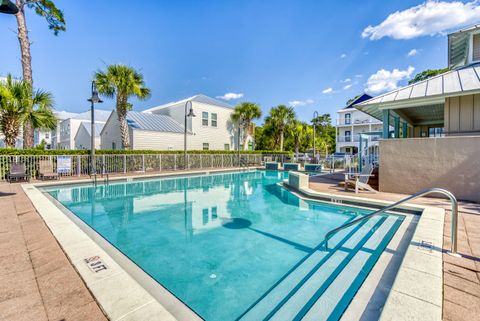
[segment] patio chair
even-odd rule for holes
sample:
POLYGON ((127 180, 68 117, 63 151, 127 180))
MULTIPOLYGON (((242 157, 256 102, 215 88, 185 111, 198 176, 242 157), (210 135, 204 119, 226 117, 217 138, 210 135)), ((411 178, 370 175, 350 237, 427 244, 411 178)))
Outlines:
POLYGON ((53 164, 51 161, 47 160, 40 160, 39 163, 39 170, 38 177, 43 180, 46 179, 59 179, 60 177, 53 169, 53 164))
POLYGON ((8 176, 7 174, 7 179, 11 184, 12 180, 13 180, 17 181, 21 179, 24 180, 29 181, 30 179, 29 175, 26 172, 26 168, 24 164, 20 163, 12 163, 10 167, 10 170, 8 176))
POLYGON ((368 183, 370 177, 373 176, 372 174, 374 167, 372 164, 366 164, 362 169, 361 173, 345 173, 345 179, 344 183, 346 192, 348 190, 349 186, 353 186, 355 189, 355 193, 358 194, 359 189, 366 190, 373 192, 378 192, 371 187, 368 183))

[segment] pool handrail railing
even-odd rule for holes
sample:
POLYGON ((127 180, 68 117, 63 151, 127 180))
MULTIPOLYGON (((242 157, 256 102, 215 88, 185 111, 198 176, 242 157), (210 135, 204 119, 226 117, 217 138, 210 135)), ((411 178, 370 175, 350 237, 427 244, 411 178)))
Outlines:
POLYGON ((451 203, 452 220, 451 235, 451 252, 448 254, 457 255, 457 237, 458 215, 458 204, 457 200, 454 195, 450 192, 444 189, 438 188, 429 188, 416 193, 397 202, 384 207, 369 214, 356 219, 344 224, 337 228, 330 230, 326 235, 324 241, 326 250, 328 250, 328 242, 331 237, 339 231, 356 224, 360 222, 368 219, 376 215, 383 213, 396 207, 405 202, 427 195, 427 194, 438 193, 445 195, 450 199, 451 203))

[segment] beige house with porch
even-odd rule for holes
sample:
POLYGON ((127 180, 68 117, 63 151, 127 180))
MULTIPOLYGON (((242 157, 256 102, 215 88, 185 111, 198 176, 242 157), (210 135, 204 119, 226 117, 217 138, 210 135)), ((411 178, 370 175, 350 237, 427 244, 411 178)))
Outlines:
POLYGON ((461 199, 480 202, 480 25, 469 28, 448 35, 448 53, 449 71, 423 81, 403 87, 354 105, 355 108, 383 122, 382 139, 379 145, 380 162, 379 187, 381 191, 411 194, 421 189, 431 187, 440 187, 448 189, 461 199), (393 136, 388 127, 393 126, 393 136))

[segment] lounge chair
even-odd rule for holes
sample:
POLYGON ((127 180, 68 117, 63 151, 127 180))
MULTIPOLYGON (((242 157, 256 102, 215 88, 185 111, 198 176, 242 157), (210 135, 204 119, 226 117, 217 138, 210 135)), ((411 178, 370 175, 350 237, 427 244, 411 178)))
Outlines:
POLYGON ((39 166, 38 177, 43 180, 46 179, 59 179, 59 175, 53 169, 53 165, 51 161, 47 160, 40 160, 39 162, 39 166))
POLYGON ((355 193, 358 193, 359 189, 371 191, 372 193, 377 191, 371 187, 368 183, 370 177, 373 176, 372 174, 374 167, 372 164, 366 164, 362 169, 361 173, 345 173, 345 180, 344 182, 345 186, 345 190, 348 190, 349 186, 353 186, 355 189, 355 193))
POLYGON ((7 176, 7 180, 11 183, 13 179, 17 181, 21 179, 24 180, 29 181, 30 179, 29 175, 26 173, 26 169, 24 164, 20 163, 12 163, 10 167, 10 170, 8 175, 7 176))

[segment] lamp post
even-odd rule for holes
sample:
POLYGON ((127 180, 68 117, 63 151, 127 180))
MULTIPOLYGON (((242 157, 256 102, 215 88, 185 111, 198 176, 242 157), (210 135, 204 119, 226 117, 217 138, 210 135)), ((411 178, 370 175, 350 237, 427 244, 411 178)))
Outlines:
POLYGON ((15 4, 8 0, 0 0, 0 13, 11 14, 17 14, 19 10, 17 6, 15 4))
POLYGON ((319 114, 317 111, 314 111, 313 116, 312 122, 313 128, 313 155, 315 163, 317 163, 316 150, 315 140, 316 132, 316 118, 318 118, 319 114))
POLYGON ((196 117, 196 116, 193 111, 192 102, 193 101, 188 100, 185 104, 185 109, 184 128, 184 169, 187 169, 187 118, 190 117, 196 117), (190 108, 187 115, 188 104, 189 106, 190 104, 190 108))
POLYGON ((90 147, 91 155, 91 175, 96 175, 96 163, 94 157, 95 159, 95 126, 94 111, 94 107, 95 103, 103 103, 103 102, 99 97, 95 81, 92 81, 91 90, 92 97, 87 100, 92 103, 91 104, 91 149, 90 147))

